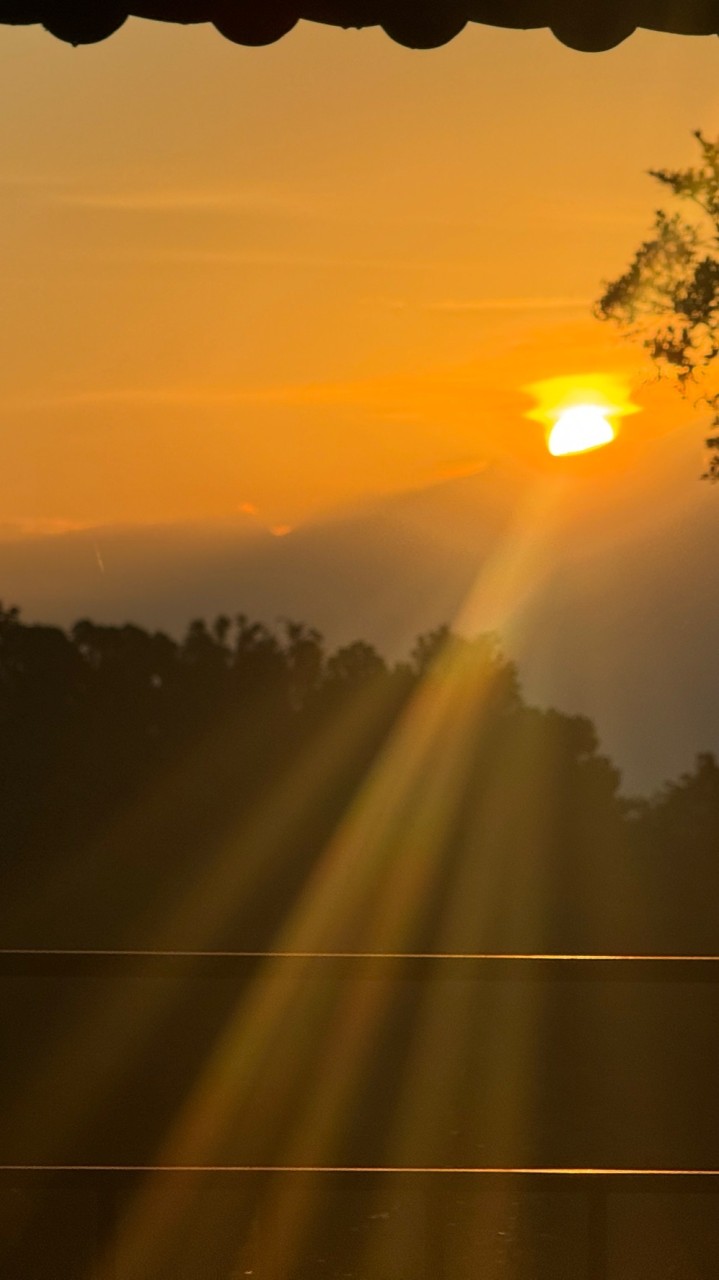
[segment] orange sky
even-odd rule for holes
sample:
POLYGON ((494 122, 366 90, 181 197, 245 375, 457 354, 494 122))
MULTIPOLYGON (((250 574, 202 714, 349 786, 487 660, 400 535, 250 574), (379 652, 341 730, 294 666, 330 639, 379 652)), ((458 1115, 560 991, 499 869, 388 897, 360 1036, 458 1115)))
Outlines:
POLYGON ((104 45, 75 50, 34 29, 0 29, 0 232, 4 248, 0 383, 1 524, 27 529, 101 523, 222 518, 252 506, 266 525, 291 524, 344 504, 470 470, 495 457, 546 467, 541 425, 523 416, 533 403, 526 385, 546 378, 593 371, 625 374, 644 412, 626 420, 612 466, 635 465, 654 434, 686 425, 701 440, 700 416, 669 395, 641 388, 640 357, 588 314, 602 280, 619 271, 650 224, 658 193, 644 171, 651 165, 684 164, 692 155, 691 129, 719 130, 718 41, 641 33, 611 53, 589 57, 566 49, 549 35, 470 28, 445 49, 412 54, 376 31, 346 32, 305 25, 266 51, 237 48, 212 31, 132 21, 104 45))

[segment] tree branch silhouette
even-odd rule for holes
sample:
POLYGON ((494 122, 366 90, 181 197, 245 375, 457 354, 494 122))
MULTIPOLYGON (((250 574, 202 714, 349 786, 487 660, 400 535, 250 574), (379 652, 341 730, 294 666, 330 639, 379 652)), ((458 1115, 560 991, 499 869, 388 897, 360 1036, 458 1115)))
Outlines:
POLYGON ((711 429, 705 440, 709 456, 703 478, 719 481, 719 242, 719 139, 711 141, 698 129, 693 133, 700 149, 699 164, 681 170, 657 169, 648 173, 667 190, 679 207, 673 212, 657 209, 651 236, 640 245, 626 271, 612 282, 604 283, 604 291, 595 306, 596 317, 616 323, 626 335, 641 342, 661 371, 673 378, 681 394, 696 404, 705 404, 712 413, 711 429))

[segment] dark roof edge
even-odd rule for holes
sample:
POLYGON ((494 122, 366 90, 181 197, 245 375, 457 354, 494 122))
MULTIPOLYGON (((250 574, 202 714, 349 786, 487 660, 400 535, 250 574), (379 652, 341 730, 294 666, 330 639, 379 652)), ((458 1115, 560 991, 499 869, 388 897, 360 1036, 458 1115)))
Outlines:
POLYGON ((583 51, 602 51, 618 45, 638 27, 684 35, 715 35, 719 27, 719 5, 716 0, 703 0, 687 5, 684 0, 639 0, 635 3, 607 3, 600 0, 129 0, 73 0, 0 0, 0 23, 15 25, 41 24, 55 36, 75 45, 94 43, 110 36, 131 16, 182 24, 210 22, 227 38, 240 44, 258 46, 273 43, 291 30, 301 18, 349 29, 380 25, 393 40, 411 48, 433 48, 449 42, 470 22, 515 29, 549 28, 564 45, 583 51))

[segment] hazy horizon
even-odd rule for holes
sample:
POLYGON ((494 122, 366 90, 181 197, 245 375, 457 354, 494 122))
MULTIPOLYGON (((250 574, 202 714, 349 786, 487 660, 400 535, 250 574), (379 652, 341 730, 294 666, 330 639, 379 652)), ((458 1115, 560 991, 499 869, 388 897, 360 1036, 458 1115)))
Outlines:
POLYGON ((536 472, 502 463, 386 498, 370 500, 278 536, 263 528, 252 513, 239 513, 230 521, 97 528, 3 542, 3 602, 21 606, 25 620, 69 625, 82 616, 107 624, 134 623, 180 636, 193 617, 242 612, 271 625, 287 615, 320 628, 331 647, 362 637, 392 660, 405 656, 417 635, 446 622, 469 634, 496 629, 508 655, 517 661, 527 696, 541 704, 592 716, 604 747, 623 771, 626 791, 648 791, 691 767, 697 752, 719 749, 719 708, 711 694, 714 657, 719 640, 719 614, 708 586, 719 513, 715 489, 699 480, 694 432, 678 431, 662 438, 638 475, 632 470, 598 489, 590 458, 569 461, 562 478, 537 485, 536 472))

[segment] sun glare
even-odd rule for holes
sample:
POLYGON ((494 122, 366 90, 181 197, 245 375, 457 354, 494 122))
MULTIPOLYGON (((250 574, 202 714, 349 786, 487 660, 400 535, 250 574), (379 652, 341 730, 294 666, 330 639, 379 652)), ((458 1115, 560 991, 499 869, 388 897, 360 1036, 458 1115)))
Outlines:
POLYGON ((536 400, 535 406, 526 412, 526 417, 542 424, 547 450, 554 457, 573 455, 603 447, 616 439, 623 419, 639 412, 641 407, 632 402, 630 387, 624 375, 596 372, 556 376, 526 386, 522 389, 536 400))
POLYGON ((562 411, 556 421, 549 435, 547 444, 550 453, 555 456, 573 454, 595 449, 611 443, 615 436, 615 430, 606 416, 606 411, 597 405, 585 404, 570 407, 562 411))

